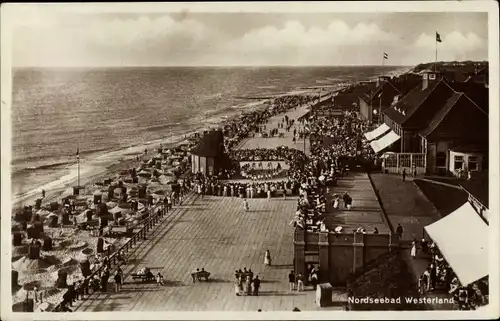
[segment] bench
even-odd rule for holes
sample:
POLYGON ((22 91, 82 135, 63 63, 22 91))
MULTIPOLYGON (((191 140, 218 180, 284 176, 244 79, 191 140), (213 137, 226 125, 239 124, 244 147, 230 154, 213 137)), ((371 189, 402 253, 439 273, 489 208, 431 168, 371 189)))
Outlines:
POLYGON ((204 271, 199 271, 201 272, 197 272, 193 273, 195 274, 198 281, 201 281, 202 278, 206 280, 204 281, 208 281, 209 275, 210 277, 210 272, 204 271))
POLYGON ((147 281, 154 281, 154 279, 155 279, 153 274, 142 274, 132 273, 131 276, 133 280, 139 279, 144 282, 147 281))

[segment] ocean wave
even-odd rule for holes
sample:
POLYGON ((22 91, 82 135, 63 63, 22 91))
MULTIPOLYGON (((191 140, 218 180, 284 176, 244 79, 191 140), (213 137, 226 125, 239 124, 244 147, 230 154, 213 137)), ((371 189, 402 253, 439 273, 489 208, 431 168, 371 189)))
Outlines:
POLYGON ((40 165, 38 166, 31 166, 23 168, 21 168, 13 172, 13 175, 28 171, 47 170, 48 170, 56 168, 67 165, 73 164, 76 162, 74 161, 64 161, 62 162, 58 162, 40 165))
POLYGON ((183 124, 181 122, 177 122, 175 123, 171 123, 160 125, 154 125, 145 127, 144 129, 150 131, 160 131, 166 129, 172 129, 172 128, 183 124))

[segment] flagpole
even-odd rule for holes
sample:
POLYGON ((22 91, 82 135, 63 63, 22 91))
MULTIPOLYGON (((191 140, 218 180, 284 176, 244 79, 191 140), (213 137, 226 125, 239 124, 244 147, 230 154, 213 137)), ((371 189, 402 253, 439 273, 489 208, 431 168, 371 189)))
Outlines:
POLYGON ((435 42, 435 61, 434 68, 434 72, 436 72, 437 58, 437 48, 438 44, 437 37, 436 35, 435 39, 436 37, 435 42))
MULTIPOLYGON (((380 124, 381 102, 381 91, 379 98, 379 108, 377 116, 377 124, 380 124)), ((382 81, 386 81, 384 79, 384 68, 383 70, 385 63, 385 53, 384 51, 382 58, 382 81)))
POLYGON ((80 164, 79 147, 79 143, 77 143, 77 172, 78 182, 77 180, 78 185, 78 189, 80 189, 80 164))

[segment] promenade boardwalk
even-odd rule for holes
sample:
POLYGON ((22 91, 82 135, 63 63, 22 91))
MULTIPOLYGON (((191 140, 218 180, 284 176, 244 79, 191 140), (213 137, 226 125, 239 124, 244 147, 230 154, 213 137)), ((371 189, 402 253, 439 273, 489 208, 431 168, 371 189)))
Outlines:
POLYGON ((420 240, 423 235, 423 228, 428 225, 436 221, 440 218, 439 212, 412 181, 403 182, 400 176, 375 173, 371 175, 375 186, 378 190, 385 210, 394 230, 399 222, 403 228, 403 234, 402 239, 406 241, 410 241, 414 238, 420 240))
MULTIPOLYGON (((285 134, 282 138, 278 137, 266 138, 260 137, 257 132, 254 137, 248 138, 239 145, 238 149, 250 149, 265 148, 274 149, 283 145, 303 151, 309 156, 309 139, 305 139, 305 149, 304 146, 304 139, 299 139, 293 144, 293 126, 290 131, 286 133, 286 129, 279 128, 277 132, 285 134)), ((271 117, 266 125, 266 130, 278 128, 278 124, 287 114, 290 119, 295 119, 297 131, 301 128, 301 125, 297 123, 297 119, 305 114, 309 111, 308 106, 310 105, 305 105, 281 114, 271 117)))
POLYGON ((345 232, 352 232, 360 227, 364 227, 368 233, 372 233, 376 226, 380 233, 390 233, 390 229, 386 221, 380 205, 367 174, 363 173, 352 172, 348 175, 338 181, 338 185, 331 188, 330 195, 348 193, 353 199, 352 209, 350 211, 345 208, 342 199, 339 203, 339 209, 336 210, 332 209, 333 212, 328 214, 325 223, 329 229, 333 229, 340 224, 343 227, 345 232))
MULTIPOLYGON (((300 293, 288 291, 287 275, 292 268, 293 256, 293 237, 292 228, 288 225, 293 216, 296 204, 296 199, 284 200, 280 198, 259 200, 249 199, 250 212, 243 211, 242 198, 206 196, 193 199, 165 219, 148 238, 139 245, 129 258, 129 265, 123 268, 126 283, 121 291, 95 294, 80 304, 77 312, 94 311, 156 311, 171 310, 192 311, 207 310, 238 311, 275 310, 290 311, 295 307, 304 310, 320 310, 315 304, 315 291, 309 290, 300 293), (235 269, 251 268, 262 280, 260 296, 235 296, 233 283, 235 269), (154 274, 161 272, 165 279, 167 285, 145 284, 131 279, 130 274, 145 266, 150 267, 154 274), (197 268, 203 268, 211 273, 211 281, 192 284, 190 273, 197 268), (273 267, 265 268, 263 263, 265 249, 269 249, 273 259, 273 267)), ((328 309, 339 309, 337 306, 328 309)))

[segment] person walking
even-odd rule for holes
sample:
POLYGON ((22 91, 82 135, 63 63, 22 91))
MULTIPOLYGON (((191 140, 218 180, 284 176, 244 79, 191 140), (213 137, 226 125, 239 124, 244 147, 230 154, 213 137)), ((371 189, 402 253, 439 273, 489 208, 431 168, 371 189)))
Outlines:
POLYGON ((272 265, 272 261, 271 257, 270 252, 269 250, 266 250, 265 254, 264 263, 266 267, 272 265))
POLYGON ((194 270, 191 274, 192 278, 192 282, 195 283, 199 272, 199 268, 197 268, 195 272, 194 270))
POLYGON ((249 276, 246 277, 245 286, 246 294, 250 296, 251 294, 252 296, 252 282, 249 276))
POLYGON ((297 292, 303 291, 304 289, 304 277, 302 273, 298 273, 296 277, 297 285, 297 292))
POLYGON ((295 275, 293 270, 291 271, 290 272, 288 277, 289 279, 289 290, 292 291, 295 289, 295 284, 296 280, 295 275))
POLYGON ((254 296, 258 296, 259 291, 260 287, 260 284, 261 282, 257 274, 255 278, 253 281, 253 294, 254 296))
POLYGON ((239 296, 240 294, 240 278, 238 277, 239 278, 235 278, 234 285, 234 291, 236 296, 239 296))
POLYGON ((41 303, 41 300, 39 300, 39 294, 38 287, 36 286, 34 286, 33 290, 34 298, 34 302, 37 303, 40 301, 41 303))
POLYGON ((240 274, 239 283, 239 293, 242 294, 244 293, 244 289, 245 277, 244 275, 240 274))
POLYGON ((115 292, 119 292, 121 288, 122 282, 122 278, 121 274, 117 271, 115 274, 114 278, 115 284, 115 292))
POLYGON ((399 236, 401 240, 403 233, 403 228, 399 222, 396 229, 396 234, 399 235, 399 236))
POLYGON ((406 176, 406 169, 403 169, 402 175, 402 179, 404 183, 405 182, 406 176))
POLYGON ((163 278, 163 277, 159 271, 156 277, 157 281, 157 285, 160 286, 160 285, 164 285, 163 278))
POLYGON ((318 282, 318 276, 316 270, 312 270, 314 271, 311 276, 311 282, 313 286, 313 289, 316 290, 318 282))
POLYGON ((243 201, 243 206, 245 211, 247 212, 249 211, 249 207, 248 202, 245 198, 243 201))
POLYGON ((417 247, 416 249, 417 244, 416 246, 416 240, 413 240, 410 252, 410 254, 413 260, 414 259, 416 258, 417 247))

